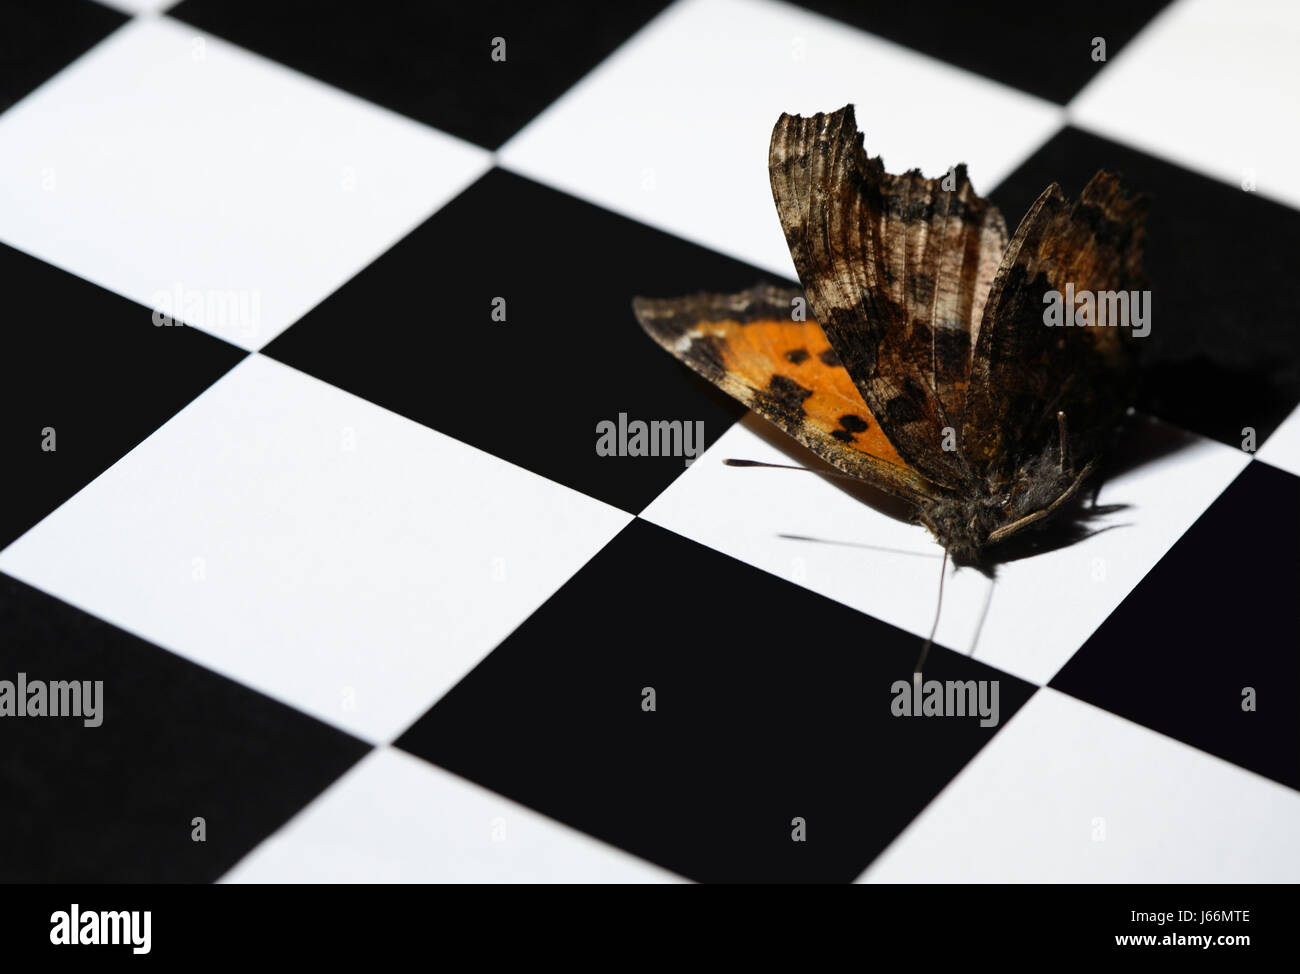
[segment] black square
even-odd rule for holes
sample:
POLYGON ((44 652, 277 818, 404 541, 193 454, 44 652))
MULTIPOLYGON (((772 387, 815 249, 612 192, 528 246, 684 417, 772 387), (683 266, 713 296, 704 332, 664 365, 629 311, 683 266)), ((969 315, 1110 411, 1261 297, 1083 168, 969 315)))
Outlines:
POLYGON ((636 514, 685 469, 686 456, 598 456, 598 424, 632 420, 702 423, 705 444, 714 442, 745 409, 665 353, 642 332, 630 308, 634 295, 677 296, 704 290, 739 290, 771 277, 745 265, 510 173, 493 170, 266 347, 268 355, 497 456, 636 514), (493 301, 504 298, 506 321, 493 321, 493 301))
POLYGON ((1300 212, 1091 134, 1066 127, 990 194, 1014 228, 1040 193, 1055 180, 1069 199, 1076 199, 1098 168, 1121 172, 1132 188, 1151 197, 1145 259, 1152 294, 1150 334, 1134 342, 1142 362, 1143 387, 1137 405, 1145 411, 1239 449, 1245 444, 1244 428, 1252 428, 1259 447, 1300 402, 1300 358, 1297 354, 1297 324, 1300 320, 1300 292, 1288 285, 1300 247, 1300 212))
POLYGON ((1049 685, 1290 786, 1300 789, 1300 616, 1295 605, 1300 586, 1300 478, 1258 461, 1250 464, 1107 619, 1049 685), (1255 690, 1255 710, 1243 710, 1245 687, 1255 690))
POLYGON ((929 55, 1060 104, 1069 102, 1169 0, 1098 0, 1085 4, 1044 3, 1040 0, 1002 0, 996 3, 972 3, 967 0, 941 0, 924 4, 893 2, 862 3, 851 0, 797 0, 801 5, 836 18, 929 55), (1094 38, 1103 38, 1105 60, 1094 60, 1094 51, 1102 53, 1094 38))
MULTIPOLYGON (((891 685, 910 676, 921 644, 919 638, 638 519, 397 741, 397 746, 689 878, 705 881, 852 881, 997 731, 969 717, 895 718, 891 685), (655 712, 641 709, 645 687, 656 690, 655 712), (794 818, 804 818, 806 842, 793 841, 794 818)), ((925 679, 999 679, 1000 728, 1033 692, 1031 685, 937 646, 926 666, 925 679)))
POLYGON ((13 283, 6 291, 6 325, 0 350, 0 450, 6 458, 5 504, 0 507, 0 546, 9 544, 131 449, 245 356, 245 352, 191 327, 156 327, 150 310, 12 248, 0 244, 0 280, 13 283))
POLYGON ((368 745, 238 684, 131 635, 9 577, 0 575, 0 679, 16 685, 20 672, 30 681, 103 681, 101 725, 89 726, 74 716, 1 716, 0 728, 0 882, 210 882, 218 878, 366 753, 368 745), (204 818, 207 841, 192 840, 195 817, 204 818))
POLYGON ((129 19, 123 14, 91 0, 10 0, 0 15, 0 112, 6 109, 50 78, 129 19))
POLYGON ((665 0, 640 0, 608 4, 572 2, 535 3, 524 0, 477 0, 467 3, 413 3, 402 0, 368 0, 364 3, 311 0, 187 0, 171 11, 171 15, 356 95, 483 146, 495 150, 662 9, 665 0))

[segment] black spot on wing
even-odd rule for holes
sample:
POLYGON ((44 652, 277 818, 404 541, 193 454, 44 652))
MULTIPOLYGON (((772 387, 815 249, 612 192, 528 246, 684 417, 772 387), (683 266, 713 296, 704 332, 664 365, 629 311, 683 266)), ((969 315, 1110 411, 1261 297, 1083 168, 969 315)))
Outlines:
POLYGON ((838 366, 842 363, 832 348, 827 348, 818 355, 823 364, 832 367, 838 366))
POLYGON ((788 376, 775 374, 770 379, 767 389, 758 393, 756 405, 760 412, 766 410, 776 417, 791 420, 798 420, 806 414, 802 403, 814 393, 788 376))
POLYGON ((790 362, 797 365, 802 363, 807 360, 810 356, 808 352, 805 348, 798 348, 786 352, 784 357, 790 362))
POLYGON ((862 417, 854 414, 845 414, 839 418, 839 424, 845 430, 851 433, 858 433, 866 431, 869 427, 868 421, 862 417))
POLYGON ((964 376, 968 374, 971 354, 970 333, 960 327, 938 327, 931 332, 934 344, 934 355, 939 376, 964 376))

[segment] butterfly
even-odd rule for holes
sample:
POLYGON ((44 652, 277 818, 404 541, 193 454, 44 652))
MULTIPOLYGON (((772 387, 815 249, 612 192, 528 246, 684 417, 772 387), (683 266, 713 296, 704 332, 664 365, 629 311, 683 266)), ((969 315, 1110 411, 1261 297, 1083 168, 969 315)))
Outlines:
POLYGON ((890 175, 879 157, 867 158, 851 104, 838 112, 781 116, 772 132, 768 163, 773 198, 803 290, 760 285, 736 294, 634 300, 634 312, 645 331, 666 350, 847 475, 901 498, 958 564, 979 564, 989 548, 1060 513, 1093 471, 1111 433, 1127 408, 1136 376, 1132 329, 1118 322, 1049 325, 1045 313, 1062 293, 1135 294, 1143 290, 1142 250, 1148 199, 1125 190, 1118 175, 1100 170, 1071 204, 1055 182, 1042 192, 1011 236, 997 207, 974 192, 963 164, 929 180, 916 170, 890 175))

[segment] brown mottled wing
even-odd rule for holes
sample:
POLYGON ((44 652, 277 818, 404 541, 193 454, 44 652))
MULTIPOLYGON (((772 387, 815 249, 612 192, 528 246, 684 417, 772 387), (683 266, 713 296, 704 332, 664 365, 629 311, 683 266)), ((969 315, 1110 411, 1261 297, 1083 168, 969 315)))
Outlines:
POLYGON ((842 471, 909 500, 934 493, 934 488, 907 466, 887 438, 835 354, 816 320, 793 321, 794 302, 802 292, 761 286, 733 295, 704 295, 674 299, 634 299, 634 310, 644 330, 666 350, 842 471))
POLYGON ((1042 193, 1017 229, 990 292, 976 346, 961 448, 968 463, 983 476, 996 481, 1008 481, 1017 468, 1059 442, 1057 410, 1065 412, 1075 464, 1086 463, 1098 450, 1106 432, 1126 406, 1133 373, 1130 327, 1050 327, 1044 323, 1045 293, 1073 284, 1076 291, 1135 291, 1146 287, 1141 265, 1147 198, 1126 193, 1114 173, 1097 172, 1075 204, 1068 203, 1055 183, 1042 193))
POLYGON ((783 115, 774 128, 769 153, 769 171, 774 198, 790 250, 812 309, 862 395, 907 463, 935 482, 951 488, 969 484, 969 474, 959 453, 941 450, 944 426, 960 431, 973 345, 987 295, 1007 241, 1005 224, 996 207, 974 193, 963 165, 952 171, 950 191, 943 188, 944 178, 926 180, 915 170, 898 176, 886 173, 880 157, 867 158, 851 105, 837 112, 804 117, 783 115))

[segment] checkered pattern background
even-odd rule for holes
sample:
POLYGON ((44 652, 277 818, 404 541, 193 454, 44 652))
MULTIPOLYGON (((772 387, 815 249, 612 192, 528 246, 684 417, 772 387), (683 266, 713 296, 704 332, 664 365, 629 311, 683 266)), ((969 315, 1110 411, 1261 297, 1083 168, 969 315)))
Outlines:
POLYGON ((195 0, 166 4, 28 0, 0 13, 0 277, 5 282, 0 540, 0 678, 104 680, 104 725, 54 718, 0 720, 0 878, 9 880, 904 881, 1296 881, 1300 876, 1300 301, 1293 276, 1300 249, 1299 7, 1255 0, 1014 4, 996 17, 962 0, 927 4, 690 0, 602 5, 195 0), (932 618, 941 554, 923 530, 815 475, 724 467, 725 456, 803 463, 810 457, 654 347, 633 321, 630 298, 730 290, 794 277, 767 187, 766 140, 778 113, 832 110, 848 102, 888 167, 939 173, 961 160, 1013 223, 1052 179, 1073 196, 1097 167, 1118 169, 1153 197, 1147 260, 1154 294, 1143 398, 1100 489, 1098 531, 1013 552, 994 578, 951 570, 928 678, 999 679, 1001 723, 891 717, 889 685, 908 674, 932 618), (619 415, 704 422, 709 447, 697 460, 596 456, 596 424, 619 415), (154 323, 168 307, 186 326, 154 323))

